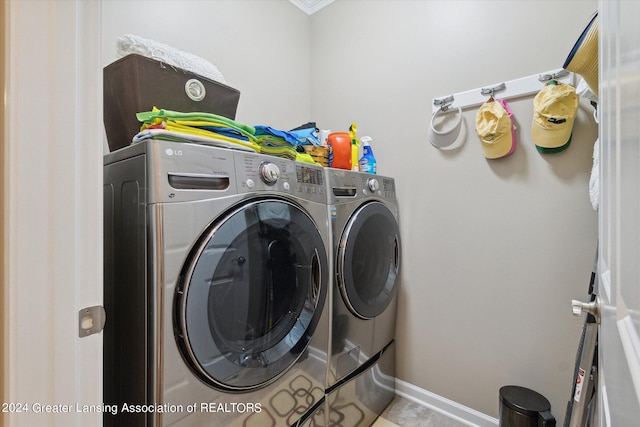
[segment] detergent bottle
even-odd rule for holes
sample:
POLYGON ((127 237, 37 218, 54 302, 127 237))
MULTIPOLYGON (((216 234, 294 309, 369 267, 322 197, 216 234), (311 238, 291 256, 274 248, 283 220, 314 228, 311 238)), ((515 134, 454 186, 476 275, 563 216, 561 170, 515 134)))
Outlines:
POLYGON ((352 163, 351 138, 347 132, 331 132, 327 138, 327 144, 329 147, 329 167, 350 170, 352 169, 352 163))
POLYGON ((372 174, 377 174, 377 166, 375 157, 370 143, 372 140, 372 138, 367 136, 363 136, 360 140, 363 150, 363 154, 359 161, 359 168, 360 172, 372 174))

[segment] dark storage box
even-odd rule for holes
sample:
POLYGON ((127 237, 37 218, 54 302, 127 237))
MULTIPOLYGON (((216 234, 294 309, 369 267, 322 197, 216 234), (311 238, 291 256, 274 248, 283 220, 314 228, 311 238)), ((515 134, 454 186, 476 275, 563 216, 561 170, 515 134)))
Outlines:
POLYGON ((104 103, 103 117, 110 152, 131 144, 132 139, 139 131, 141 124, 136 117, 136 113, 150 110, 155 106, 159 108, 183 112, 207 112, 234 119, 240 95, 238 90, 183 69, 149 58, 135 54, 130 54, 106 66, 103 71, 103 87, 104 103))

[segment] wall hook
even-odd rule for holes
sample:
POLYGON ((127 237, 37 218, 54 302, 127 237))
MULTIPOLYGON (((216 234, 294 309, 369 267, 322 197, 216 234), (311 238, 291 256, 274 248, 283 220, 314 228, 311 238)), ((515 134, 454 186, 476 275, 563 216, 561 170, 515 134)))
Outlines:
POLYGON ((440 106, 440 110, 444 111, 443 112, 447 111, 449 107, 450 107, 454 100, 454 97, 455 96, 451 95, 444 98, 436 99, 434 99, 433 104, 436 106, 440 106))
POLYGON ((570 73, 569 72, 565 70, 561 70, 553 73, 548 73, 539 75, 538 80, 541 82, 546 82, 552 80, 556 80, 566 76, 570 73))
POLYGON ((492 87, 484 88, 481 89, 481 94, 487 96, 487 95, 493 97, 495 93, 495 92, 507 89, 505 83, 499 83, 501 84, 492 87))
MULTIPOLYGON (((432 113, 434 113, 441 110, 441 105, 445 105, 455 97, 455 107, 460 107, 464 110, 473 107, 479 106, 486 102, 489 95, 492 96, 498 95, 502 99, 518 98, 530 95, 534 95, 540 91, 541 81, 545 81, 554 78, 560 82, 573 85, 573 74, 563 69, 556 69, 538 73, 512 80, 507 81, 500 84, 476 88, 462 92, 455 93, 445 97, 433 98, 432 113)), ((451 111, 453 107, 449 106, 447 111, 451 111)))

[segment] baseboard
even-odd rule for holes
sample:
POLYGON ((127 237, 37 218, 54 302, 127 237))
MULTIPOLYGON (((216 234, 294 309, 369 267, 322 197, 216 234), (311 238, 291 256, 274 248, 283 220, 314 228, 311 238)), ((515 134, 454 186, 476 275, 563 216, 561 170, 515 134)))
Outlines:
POLYGON ((469 426, 486 427, 493 427, 498 426, 498 419, 494 418, 475 410, 438 395, 396 378, 396 394, 425 406, 437 412, 469 426))

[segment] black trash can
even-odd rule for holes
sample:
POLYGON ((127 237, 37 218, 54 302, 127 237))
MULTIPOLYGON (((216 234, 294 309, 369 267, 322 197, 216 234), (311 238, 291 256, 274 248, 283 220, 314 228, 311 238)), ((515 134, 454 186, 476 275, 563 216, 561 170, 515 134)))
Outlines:
POLYGON ((532 390, 520 386, 508 385, 500 388, 499 427, 555 427, 556 421, 551 412, 551 406, 549 401, 542 395, 532 390))

